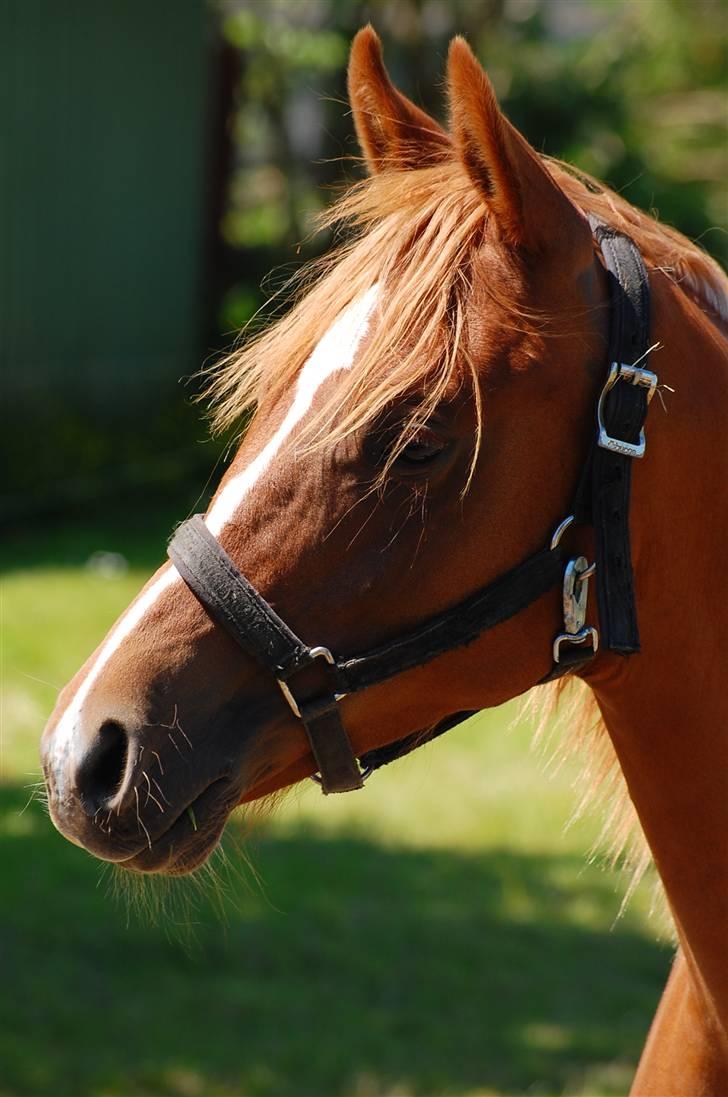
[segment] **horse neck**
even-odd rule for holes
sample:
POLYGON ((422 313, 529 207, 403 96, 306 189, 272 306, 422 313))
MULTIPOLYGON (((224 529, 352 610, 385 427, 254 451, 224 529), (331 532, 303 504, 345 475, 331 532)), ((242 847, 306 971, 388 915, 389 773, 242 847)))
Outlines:
POLYGON ((674 392, 664 392, 665 409, 656 397, 647 420, 647 456, 634 471, 631 525, 642 653, 627 660, 612 655, 597 661, 590 680, 666 891, 679 932, 694 960, 724 1028, 728 1031, 728 691, 724 686, 728 657, 728 519, 727 507, 728 457, 725 434, 728 423, 728 344, 709 320, 661 272, 653 272, 653 339, 663 347, 652 355, 652 367, 674 392))

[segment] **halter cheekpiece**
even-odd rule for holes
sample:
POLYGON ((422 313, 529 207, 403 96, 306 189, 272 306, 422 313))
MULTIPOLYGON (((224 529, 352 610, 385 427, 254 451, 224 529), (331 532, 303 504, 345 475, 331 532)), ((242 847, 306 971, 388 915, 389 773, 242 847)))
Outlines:
POLYGON ((168 547, 169 558, 212 618, 250 655, 274 676, 294 715, 303 722, 318 768, 318 779, 325 793, 359 789, 371 772, 452 728, 473 713, 457 712, 430 728, 407 736, 356 759, 341 717, 339 699, 420 665, 461 646, 508 619, 561 583, 565 626, 553 641, 553 665, 544 682, 581 668, 596 655, 600 639, 596 629, 586 623, 588 581, 595 574, 602 641, 607 649, 627 656, 640 650, 629 535, 629 509, 632 461, 645 455, 644 427, 648 406, 657 386, 657 376, 646 368, 649 333, 649 285, 644 263, 632 239, 591 218, 592 231, 602 253, 610 290, 609 370, 597 403, 595 432, 580 478, 571 514, 561 522, 544 548, 451 608, 433 616, 413 630, 373 649, 345 658, 336 658, 326 646, 309 646, 295 634, 239 570, 197 514, 179 526, 168 547), (573 522, 591 524, 595 533, 595 562, 589 564, 584 556, 568 557, 562 545, 563 534, 573 522))

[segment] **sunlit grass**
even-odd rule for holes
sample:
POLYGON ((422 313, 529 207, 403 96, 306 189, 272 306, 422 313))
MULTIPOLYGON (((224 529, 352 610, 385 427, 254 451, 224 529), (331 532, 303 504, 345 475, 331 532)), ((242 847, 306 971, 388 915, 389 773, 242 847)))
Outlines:
POLYGON ((371 778, 364 792, 324 798, 312 783, 301 787, 249 838, 245 823, 232 822, 224 851, 197 880, 127 887, 119 875, 62 841, 36 803, 23 811, 38 771, 37 740, 58 688, 74 673, 148 576, 168 522, 136 540, 126 528, 62 533, 63 567, 24 557, 17 543, 3 585, 3 669, 0 849, 3 864, 0 941, 5 978, 15 992, 0 1011, 0 1097, 25 1093, 48 1097, 243 1097, 441 1097, 478 1097, 524 1093, 605 1095, 625 1091, 666 971, 668 948, 656 944, 656 928, 647 916, 651 890, 641 886, 623 919, 614 925, 626 881, 584 860, 601 822, 592 816, 564 830, 575 804, 580 767, 570 762, 551 775, 530 747, 531 728, 513 723, 514 706, 485 715, 371 778), (128 555, 129 570, 105 579, 83 563, 99 547, 128 555), (34 1057, 30 1040, 43 1042, 44 1060, 34 1057))

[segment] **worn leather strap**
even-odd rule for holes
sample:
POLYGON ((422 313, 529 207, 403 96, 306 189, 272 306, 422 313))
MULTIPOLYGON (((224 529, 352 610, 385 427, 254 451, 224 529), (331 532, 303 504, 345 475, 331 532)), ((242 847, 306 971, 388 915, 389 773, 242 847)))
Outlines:
POLYGON ((411 632, 383 645, 337 663, 343 692, 354 692, 371 686, 412 668, 423 665, 439 655, 468 644, 484 632, 507 620, 527 607, 561 581, 564 564, 563 550, 559 547, 536 553, 479 591, 447 610, 430 618, 411 632))
POLYGON ((322 789, 325 794, 350 791, 363 787, 364 780, 344 726, 338 701, 331 694, 326 705, 316 704, 316 711, 308 711, 305 704, 300 708, 302 721, 316 762, 322 789))
MULTIPOLYGON (((633 458, 594 444, 591 455, 590 515, 595 533, 597 592, 600 628, 604 646, 621 654, 632 654, 640 651, 629 525, 630 496, 633 458)), ((592 230, 603 255, 611 299, 608 362, 646 367, 649 335, 649 284, 647 272, 639 252, 633 241, 621 233, 598 222, 592 222, 592 230)), ((605 396, 603 410, 604 425, 611 437, 637 443, 647 415, 648 397, 646 388, 624 381, 618 381, 605 396)))
MULTIPOLYGON (((292 675, 312 665, 310 650, 275 613, 241 573, 216 539, 209 531, 200 515, 195 515, 178 528, 168 547, 168 555, 188 586, 210 614, 228 632, 244 651, 279 678, 292 682, 292 675)), ((299 711, 321 776, 324 792, 341 792, 361 788, 363 781, 340 715, 334 682, 322 694, 308 701, 299 701, 299 711)))
POLYGON ((278 676, 306 662, 308 648, 261 598, 208 529, 201 515, 195 515, 179 526, 168 546, 168 555, 186 583, 212 616, 236 641, 242 649, 278 676))
POLYGON ((373 749, 362 755, 360 761, 366 770, 373 771, 402 757, 419 747, 431 741, 467 720, 472 716, 476 715, 478 710, 456 712, 431 727, 419 732, 414 733, 381 747, 373 749))

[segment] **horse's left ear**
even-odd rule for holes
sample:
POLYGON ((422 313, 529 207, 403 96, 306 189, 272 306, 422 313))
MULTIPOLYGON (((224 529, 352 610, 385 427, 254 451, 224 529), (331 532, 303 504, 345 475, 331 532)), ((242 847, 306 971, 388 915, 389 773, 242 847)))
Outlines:
POLYGON ((388 169, 397 170, 426 166, 442 160, 450 154, 452 146, 448 135, 436 121, 395 88, 384 66, 380 39, 369 24, 358 32, 352 43, 348 72, 348 92, 358 138, 370 172, 378 173, 388 169))
POLYGON ((451 43, 448 60, 448 79, 452 134, 455 148, 488 207, 492 210, 498 229, 507 242, 527 251, 540 252, 565 246, 572 247, 578 241, 590 242, 591 235, 586 221, 562 191, 538 155, 500 111, 493 88, 487 76, 464 39, 458 36, 451 43))

